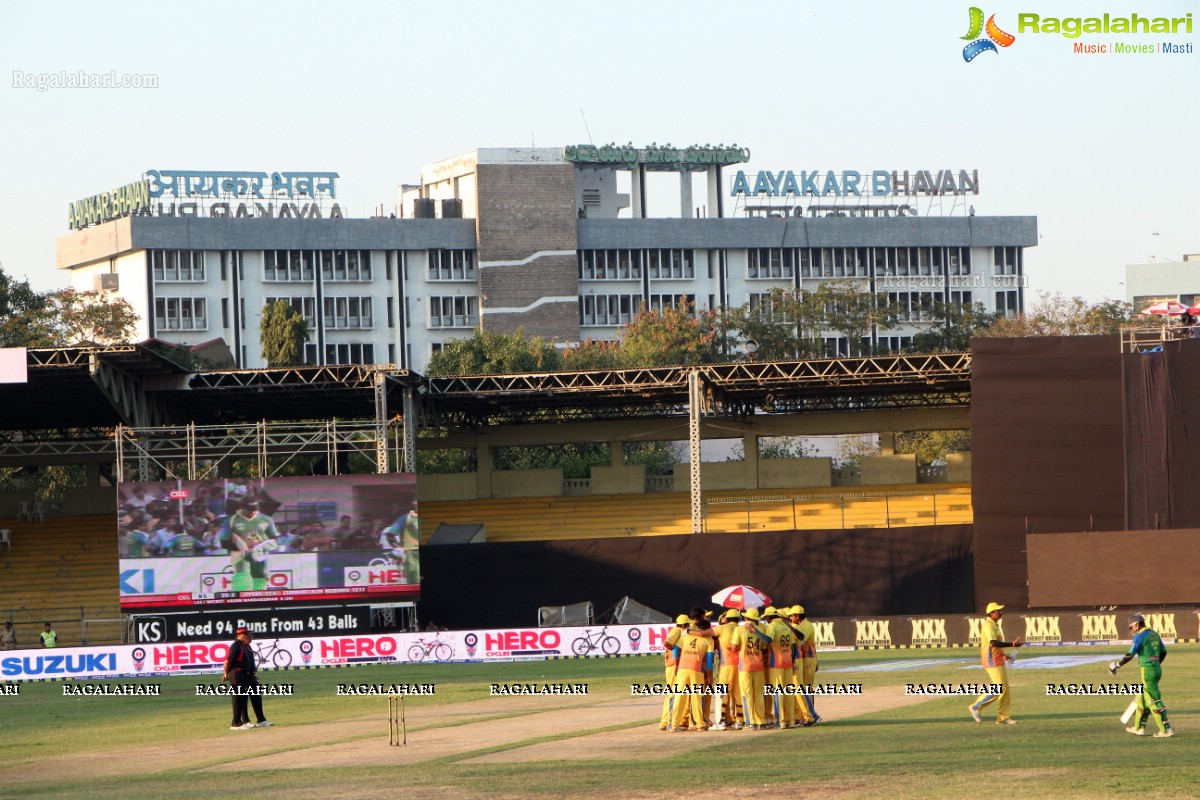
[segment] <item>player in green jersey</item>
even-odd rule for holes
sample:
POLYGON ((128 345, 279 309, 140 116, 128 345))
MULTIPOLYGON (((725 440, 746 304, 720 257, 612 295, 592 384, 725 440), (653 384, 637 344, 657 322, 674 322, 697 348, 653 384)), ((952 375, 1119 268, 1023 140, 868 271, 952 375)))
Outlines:
POLYGON ((230 589, 236 592, 268 589, 267 555, 278 546, 277 538, 278 533, 272 519, 259 511, 259 503, 254 500, 247 500, 229 520, 230 537, 233 545, 231 555, 234 573, 230 589))
POLYGON ((1162 674, 1161 663, 1166 659, 1167 651, 1158 633, 1147 627, 1143 615, 1135 614, 1130 617, 1128 626, 1133 638, 1130 649, 1119 662, 1110 662, 1109 672, 1115 674, 1117 670, 1136 656, 1141 670, 1143 693, 1137 697, 1137 716, 1134 724, 1125 730, 1135 735, 1145 735, 1145 723, 1152 713, 1159 730, 1154 736, 1158 738, 1172 737, 1175 733, 1169 721, 1158 684, 1162 674))

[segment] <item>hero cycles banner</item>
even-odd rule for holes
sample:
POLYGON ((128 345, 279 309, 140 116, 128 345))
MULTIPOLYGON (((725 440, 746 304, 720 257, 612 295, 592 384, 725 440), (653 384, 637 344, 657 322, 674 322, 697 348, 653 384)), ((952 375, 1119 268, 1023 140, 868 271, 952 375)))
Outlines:
MULTIPOLYGON (((670 624, 527 628, 360 635, 332 635, 286 638, 258 635, 254 643, 261 669, 337 666, 387 663, 402 664, 534 660, 558 657, 621 656, 662 653, 670 624)), ((0 680, 11 681, 81 678, 143 677, 220 672, 233 637, 206 641, 7 651, 0 655, 0 680)), ((889 617, 814 621, 818 651, 897 647, 978 647, 979 617, 889 617)), ((1124 645, 1124 613, 1061 613, 1049 615, 1029 613, 1006 616, 1003 623, 1006 636, 1022 635, 1032 645, 1124 645)), ((1176 640, 1196 641, 1199 614, 1194 609, 1146 614, 1147 624, 1161 633, 1168 644, 1176 640)))

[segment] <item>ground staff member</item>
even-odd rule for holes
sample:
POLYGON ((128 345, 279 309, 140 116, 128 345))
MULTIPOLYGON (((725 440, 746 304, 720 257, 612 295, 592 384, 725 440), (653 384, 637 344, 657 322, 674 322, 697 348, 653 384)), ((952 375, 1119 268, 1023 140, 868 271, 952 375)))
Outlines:
POLYGON ((267 727, 273 725, 265 717, 257 679, 255 654, 251 646, 253 635, 247 627, 240 627, 235 632, 236 640, 231 644, 224 668, 222 681, 230 684, 234 691, 232 698, 233 721, 230 730, 246 730, 258 727, 267 727), (249 721, 247 702, 252 704, 258 724, 249 721))
POLYGON ((1158 685, 1162 673, 1161 664, 1168 654, 1157 632, 1145 626, 1143 615, 1134 615, 1129 618, 1128 628, 1134 636, 1130 649, 1119 662, 1111 662, 1108 669, 1112 674, 1137 655, 1141 670, 1143 693, 1137 697, 1137 716, 1135 724, 1125 730, 1136 735, 1145 735, 1145 724, 1151 712, 1159 729, 1153 736, 1160 738, 1173 736, 1173 729, 1167 718, 1167 714, 1158 685))
POLYGON ((982 722, 980 711, 984 707, 999 700, 996 724, 1016 725, 1016 721, 1010 715, 1011 700, 1006 668, 1009 657, 1002 650, 1006 648, 1017 648, 1023 645, 1020 635, 1011 642, 1004 641, 1001 623, 1003 605, 994 602, 988 604, 981 631, 981 659, 991 684, 1000 686, 1000 693, 990 692, 982 695, 969 707, 969 711, 975 722, 982 722))

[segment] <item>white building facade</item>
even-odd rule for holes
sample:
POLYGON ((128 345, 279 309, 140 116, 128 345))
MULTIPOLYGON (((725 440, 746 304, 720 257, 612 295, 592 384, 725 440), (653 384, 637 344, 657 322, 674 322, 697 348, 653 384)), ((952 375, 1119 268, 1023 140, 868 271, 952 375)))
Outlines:
MULTIPOLYGON (((152 173, 200 176, 201 200, 178 194, 74 231, 58 240, 58 268, 69 270, 74 288, 110 290, 129 301, 141 317, 138 334, 192 346, 224 338, 241 368, 264 367, 258 328, 266 305, 284 298, 309 324, 308 364, 388 363, 421 372, 435 350, 478 329, 526 332, 566 345, 586 339, 615 339, 640 307, 659 308, 687 301, 696 309, 762 304, 775 288, 811 290, 827 281, 853 281, 861 290, 887 293, 903 311, 895 329, 871 332, 863 351, 897 351, 934 323, 939 305, 982 303, 987 309, 1015 313, 1024 309, 1024 248, 1037 244, 1035 217, 975 217, 965 204, 969 173, 897 173, 892 179, 906 191, 921 187, 956 210, 944 216, 917 215, 920 196, 854 194, 857 171, 828 172, 824 195, 749 197, 746 188, 754 177, 735 170, 749 155, 738 148, 578 148, 482 149, 423 168, 419 184, 401 187, 397 217, 347 220, 309 185, 306 196, 246 199, 235 177, 264 173, 152 173), (649 216, 664 185, 678 194, 677 216, 649 216)), ((825 341, 828 354, 849 353, 849 343, 832 335, 825 341)), ((187 189, 190 180, 174 178, 171 183, 187 189)))

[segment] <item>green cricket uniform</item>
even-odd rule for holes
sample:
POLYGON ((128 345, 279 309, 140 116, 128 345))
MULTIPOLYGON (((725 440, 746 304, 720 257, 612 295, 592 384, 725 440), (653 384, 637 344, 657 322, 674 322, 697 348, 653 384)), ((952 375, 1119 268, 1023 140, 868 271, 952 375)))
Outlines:
POLYGON ((267 588, 267 570, 266 555, 269 551, 265 543, 274 540, 278 533, 272 520, 259 512, 249 519, 238 512, 229 519, 230 533, 244 543, 245 551, 236 551, 233 555, 234 576, 231 585, 231 591, 263 590, 267 588))
POLYGON ((1138 714, 1136 728, 1143 728, 1151 712, 1160 730, 1164 731, 1170 727, 1158 684, 1162 674, 1161 663, 1166 654, 1166 648, 1157 632, 1148 628, 1142 628, 1134 637, 1129 654, 1137 656, 1142 678, 1143 692, 1137 699, 1138 714))

